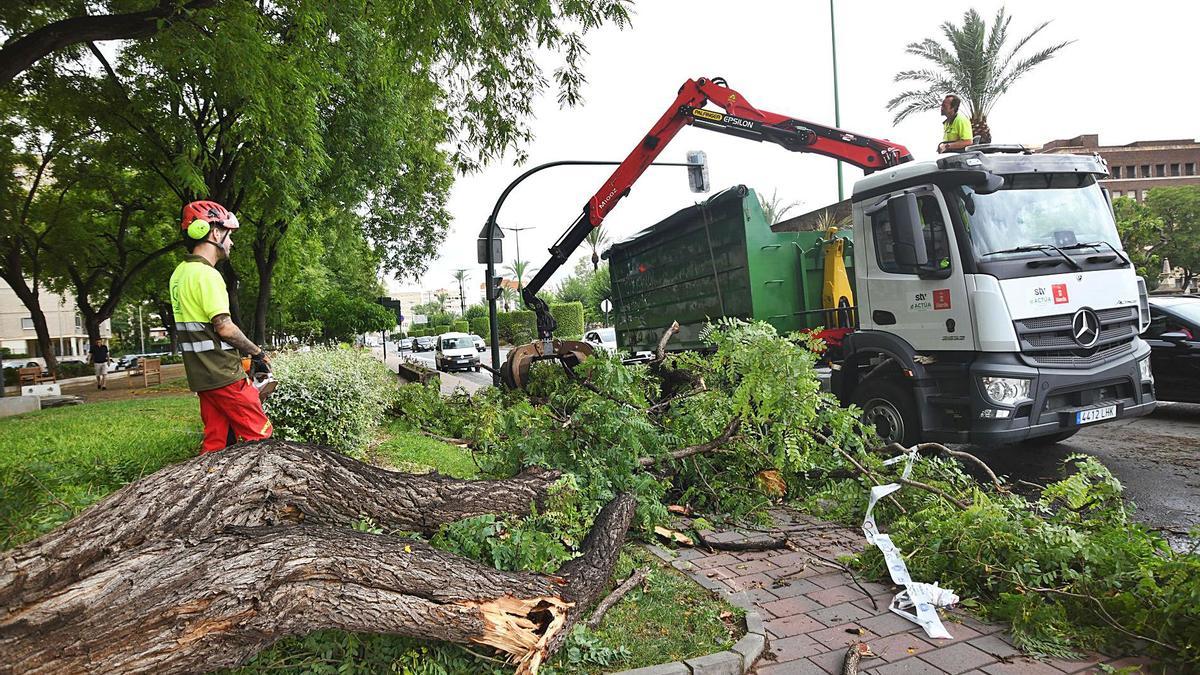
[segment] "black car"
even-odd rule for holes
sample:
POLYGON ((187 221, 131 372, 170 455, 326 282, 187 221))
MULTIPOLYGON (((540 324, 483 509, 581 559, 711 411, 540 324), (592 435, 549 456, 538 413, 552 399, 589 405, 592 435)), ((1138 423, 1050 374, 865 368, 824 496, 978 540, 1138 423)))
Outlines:
POLYGON ((1174 295, 1169 296, 1151 296, 1149 300, 1151 319, 1150 325, 1141 337, 1151 346, 1151 368, 1155 381, 1156 397, 1161 400, 1200 403, 1200 295, 1174 295))
POLYGON ((435 338, 432 336, 422 336, 414 339, 412 346, 412 351, 417 352, 430 351, 434 349, 435 345, 435 338))

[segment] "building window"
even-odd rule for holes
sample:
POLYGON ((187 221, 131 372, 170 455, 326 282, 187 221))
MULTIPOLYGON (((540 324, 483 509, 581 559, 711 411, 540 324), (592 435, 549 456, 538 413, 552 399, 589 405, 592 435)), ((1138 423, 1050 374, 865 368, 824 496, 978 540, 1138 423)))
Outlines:
POLYGON ((1140 197, 1139 201, 1143 201, 1143 202, 1147 199, 1148 195, 1148 190, 1141 190, 1140 193, 1140 197))
POLYGON ((1125 167, 1125 172, 1126 178, 1134 178, 1136 175, 1136 166, 1130 166, 1125 167))
POLYGON ((1121 179, 1121 167, 1111 167, 1111 177, 1114 179, 1121 179))
POLYGON ((1165 172, 1165 164, 1156 164, 1155 167, 1155 177, 1165 177, 1166 173, 1165 172))
POLYGON ((1120 191, 1112 191, 1112 196, 1114 199, 1122 196, 1122 192, 1120 191))
POLYGON ((1151 176, 1150 165, 1141 165, 1139 177, 1147 178, 1151 176))
POLYGON ((1195 163, 1185 163, 1185 175, 1195 175, 1195 163))
POLYGON ((32 318, 21 318, 21 328, 24 330, 34 330, 34 324, 32 318))
POLYGON ((1170 175, 1174 177, 1175 176, 1180 176, 1180 165, 1177 163, 1172 163, 1170 166, 1170 175))

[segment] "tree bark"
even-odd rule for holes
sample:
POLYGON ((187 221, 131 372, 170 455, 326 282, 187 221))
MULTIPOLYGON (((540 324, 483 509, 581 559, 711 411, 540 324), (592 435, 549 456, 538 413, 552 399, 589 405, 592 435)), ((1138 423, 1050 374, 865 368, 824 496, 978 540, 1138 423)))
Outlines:
POLYGON ((582 554, 552 575, 502 572, 429 546, 421 540, 356 532, 344 526, 366 515, 385 527, 427 533, 448 522, 483 513, 522 513, 543 499, 556 474, 535 469, 500 481, 467 481, 392 473, 315 446, 269 441, 235 447, 175 465, 123 488, 54 532, 0 558, 0 672, 45 673, 104 672, 194 672, 236 666, 281 637, 331 628, 489 645, 510 655, 521 673, 535 673, 605 587, 637 504, 631 495, 620 496, 603 509, 582 546, 582 554))
POLYGON ((40 306, 40 294, 36 280, 32 285, 28 284, 22 274, 23 267, 20 263, 20 253, 14 248, 4 271, 0 275, 29 312, 41 356, 45 359, 48 372, 57 373, 58 363, 44 313, 40 306))

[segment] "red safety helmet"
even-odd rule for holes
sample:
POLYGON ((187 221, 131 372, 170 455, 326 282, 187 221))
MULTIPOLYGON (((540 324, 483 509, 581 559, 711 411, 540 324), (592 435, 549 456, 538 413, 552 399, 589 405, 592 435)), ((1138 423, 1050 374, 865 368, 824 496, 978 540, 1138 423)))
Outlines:
POLYGON ((221 227, 228 230, 238 229, 240 225, 235 215, 216 202, 204 200, 190 202, 184 206, 181 222, 181 228, 185 236, 196 240, 200 240, 207 236, 212 227, 221 227))

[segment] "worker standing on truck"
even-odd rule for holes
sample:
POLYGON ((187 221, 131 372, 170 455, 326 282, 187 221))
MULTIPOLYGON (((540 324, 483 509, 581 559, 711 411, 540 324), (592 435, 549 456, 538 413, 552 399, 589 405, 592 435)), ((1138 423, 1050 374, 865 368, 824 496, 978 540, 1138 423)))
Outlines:
POLYGON ((961 100, 957 95, 948 94, 942 102, 940 111, 945 118, 943 126, 944 135, 943 140, 937 147, 937 153, 957 152, 965 149, 972 144, 973 138, 972 126, 966 116, 959 112, 961 100))
POLYGON ((231 234, 240 227, 237 218, 221 205, 211 201, 194 201, 184 207, 181 225, 185 244, 189 252, 171 275, 169 287, 179 343, 182 351, 189 388, 198 394, 204 428, 203 453, 221 450, 239 438, 246 440, 259 440, 271 437, 273 429, 263 410, 258 390, 248 379, 240 358, 234 349, 249 355, 257 370, 269 370, 269 360, 264 351, 245 336, 231 319, 226 284, 214 265, 228 257, 232 246, 231 234))

